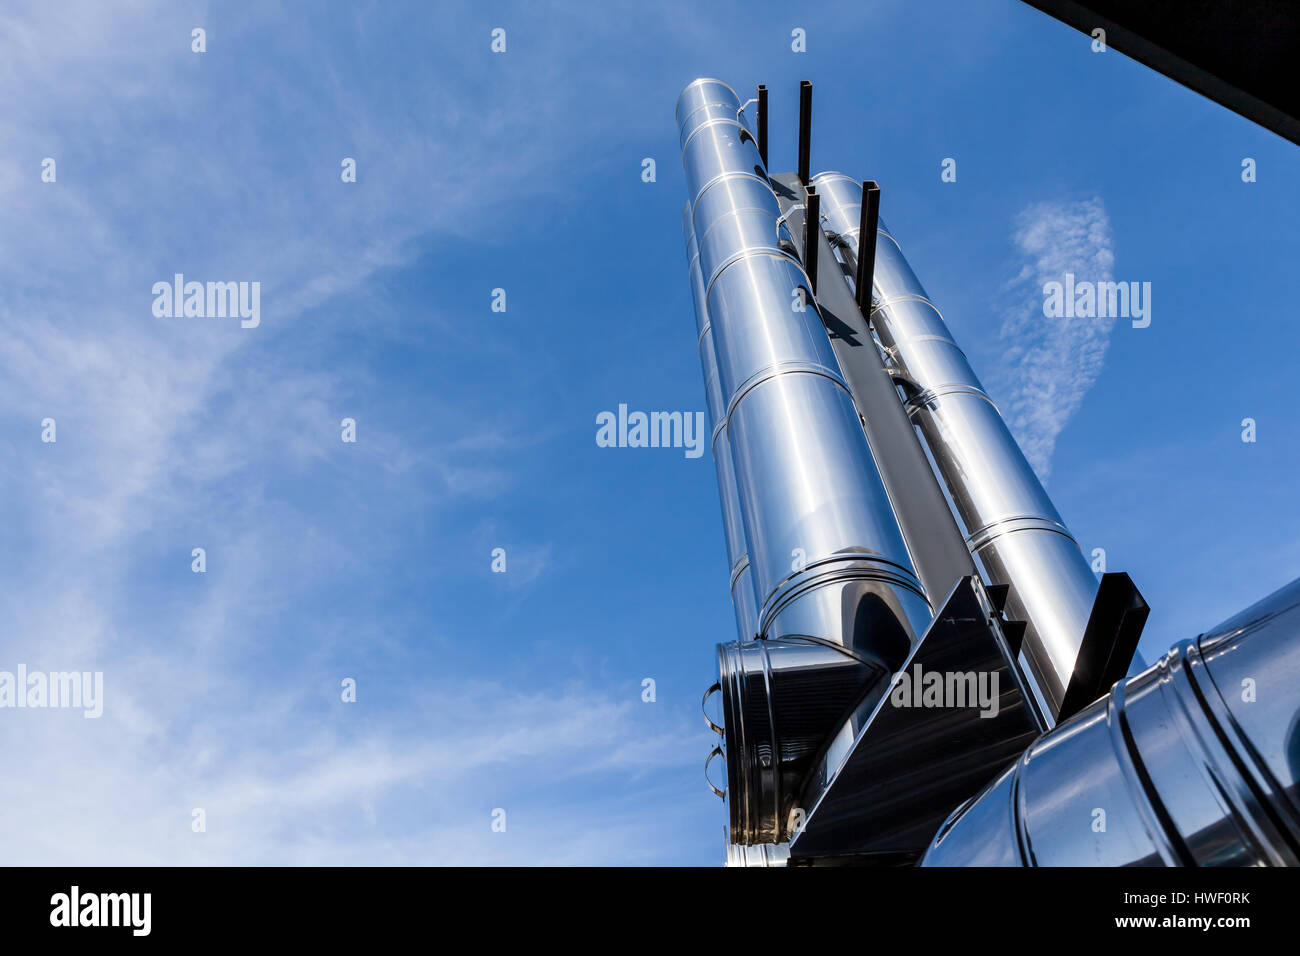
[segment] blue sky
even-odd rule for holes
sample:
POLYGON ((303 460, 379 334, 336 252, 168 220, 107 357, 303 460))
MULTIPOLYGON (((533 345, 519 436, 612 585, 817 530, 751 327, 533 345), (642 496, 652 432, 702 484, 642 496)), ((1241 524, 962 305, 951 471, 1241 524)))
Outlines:
POLYGON ((5 534, 0 545, 0 669, 103 670, 104 717, 54 710, 0 710, 0 746, 8 769, 0 826, 7 861, 33 863, 718 863, 724 816, 700 775, 710 742, 697 705, 714 672, 714 644, 734 636, 713 464, 675 450, 597 448, 595 416, 606 409, 697 410, 705 408, 679 222, 685 193, 672 109, 681 87, 700 74, 772 89, 772 167, 793 167, 797 81, 815 82, 813 165, 880 181, 883 215, 996 399, 1011 407, 1053 382, 1051 414, 1016 426, 1042 453, 1050 493, 1086 551, 1104 546, 1110 568, 1129 570, 1153 607, 1142 649, 1149 659, 1289 581, 1300 569, 1293 476, 1300 467, 1294 319, 1298 175, 1295 147, 1019 3, 913 3, 588 5, 470 4, 209 5, 138 1, 110 11, 99 3, 15 4, 0 16, 0 470, 5 534), (1040 306, 1039 273, 1081 258, 1153 287, 1151 327, 1075 328, 1053 337, 1024 321, 1040 306), (193 279, 260 281, 261 323, 153 316, 151 286, 178 271, 193 279), (790 52, 792 28, 807 30, 808 53, 790 52), (342 158, 357 159, 357 183, 340 182, 342 158), (207 549, 207 573, 190 572, 193 547, 207 549), (339 441, 343 417, 356 419, 357 443, 339 441), (494 27, 508 31, 504 55, 488 49, 494 27), (1257 160, 1258 182, 1241 182, 1242 158, 1257 160), (57 443, 40 442, 43 418, 57 420, 57 443), (1258 442, 1240 441, 1244 417, 1257 419, 1258 442), (192 28, 207 30, 207 53, 191 52, 192 28), (957 159, 957 182, 940 182, 943 158, 957 159), (357 703, 339 700, 345 677, 357 680, 357 703), (642 158, 656 159, 657 182, 641 182, 642 158), (41 182, 43 158, 56 159, 57 182, 41 182), (507 311, 491 312, 492 289, 506 289, 507 311), (506 549, 507 573, 490 571, 496 547, 506 549), (192 809, 205 809, 207 832, 192 832, 192 809), (656 680, 656 702, 641 701, 643 678, 656 680), (507 810, 506 832, 492 832, 493 809, 507 810))

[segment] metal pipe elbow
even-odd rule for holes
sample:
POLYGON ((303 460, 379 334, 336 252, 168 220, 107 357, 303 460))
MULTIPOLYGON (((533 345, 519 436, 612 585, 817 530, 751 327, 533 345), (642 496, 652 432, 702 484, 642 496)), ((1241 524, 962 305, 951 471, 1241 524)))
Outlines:
POLYGON ((979 794, 958 808, 939 829, 920 865, 1099 866, 1192 866, 1297 865, 1300 853, 1300 579, 1204 635, 1176 644, 1155 666, 1114 686, 1109 694, 1039 738, 979 794))

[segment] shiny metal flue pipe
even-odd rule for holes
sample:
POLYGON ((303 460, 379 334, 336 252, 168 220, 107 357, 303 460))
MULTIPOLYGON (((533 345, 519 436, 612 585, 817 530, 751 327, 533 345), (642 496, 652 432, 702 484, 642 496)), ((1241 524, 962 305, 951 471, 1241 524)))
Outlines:
MULTIPOLYGON (((719 382, 715 352, 704 299, 704 284, 700 273, 698 246, 691 223, 690 208, 688 203, 683 211, 683 227, 696 322, 698 348, 704 381, 711 433, 711 448, 716 470, 730 577, 730 592, 736 617, 738 637, 743 642, 757 636, 757 610, 737 492, 730 446, 726 438, 723 417, 724 406, 719 382)), ((734 867, 783 866, 789 854, 787 845, 764 844, 743 846, 728 842, 726 849, 726 865, 734 867)))
MULTIPOLYGON (((928 447, 964 526, 968 546, 992 584, 1010 584, 1006 617, 1026 622, 1023 651, 1031 676, 1055 720, 1073 673, 1098 588, 1096 577, 1006 425, 882 220, 878 229, 870 319, 888 357, 890 372, 903 389, 905 405, 928 447)), ((822 173, 812 179, 822 198, 825 227, 842 255, 847 250, 856 262, 862 198, 861 183, 838 173, 822 173)))
POLYGON ((740 98, 720 80, 698 80, 685 89, 678 106, 692 219, 724 406, 724 428, 732 448, 743 521, 759 604, 759 633, 778 638, 796 622, 808 625, 797 632, 844 638, 841 602, 805 601, 821 584, 846 586, 849 579, 879 583, 881 598, 919 631, 929 622, 930 610, 870 454, 855 409, 809 291, 809 282, 795 254, 752 136, 737 118, 740 98))
POLYGON ((733 843, 778 842, 789 834, 784 816, 810 763, 827 757, 815 732, 794 743, 773 739, 771 706, 797 707, 805 647, 809 673, 820 673, 829 652, 840 693, 847 696, 880 683, 900 664, 931 618, 931 608, 914 570, 848 391, 749 129, 740 121, 740 97, 720 80, 697 80, 685 89, 676 106, 692 220, 722 399, 722 428, 732 452, 739 503, 758 607, 758 633, 768 643, 749 653, 740 645, 720 649, 720 665, 727 718, 727 767, 733 843), (749 708, 745 688, 765 686, 762 715, 749 708))
POLYGON ((703 376, 712 437, 711 446, 716 470, 730 577, 730 590, 736 617, 739 639, 746 640, 756 636, 758 627, 757 609, 735 479, 731 451, 724 432, 724 404, 719 381, 712 334, 708 321, 703 281, 700 272, 698 247, 693 230, 689 205, 683 210, 683 228, 689 265, 688 269, 695 311, 699 353, 703 376))

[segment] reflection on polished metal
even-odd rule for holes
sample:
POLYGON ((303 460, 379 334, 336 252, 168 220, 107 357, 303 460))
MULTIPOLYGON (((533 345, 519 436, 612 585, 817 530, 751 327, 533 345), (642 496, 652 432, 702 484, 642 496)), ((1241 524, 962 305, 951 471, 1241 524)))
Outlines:
POLYGON ((781 867, 787 865, 789 858, 789 848, 784 845, 771 845, 743 846, 728 842, 726 849, 726 858, 725 865, 729 867, 781 867))
POLYGON ((752 652, 741 645, 721 649, 731 841, 742 844, 782 842, 793 806, 792 775, 809 761, 825 758, 828 744, 854 704, 840 685, 847 670, 852 696, 881 681, 904 660, 932 613, 915 573, 805 275, 784 225, 752 133, 741 120, 741 99, 725 83, 699 79, 684 89, 677 106, 691 221, 720 391, 721 433, 731 450, 742 521, 758 607, 758 635, 766 642, 752 652), (827 686, 836 688, 837 714, 821 704, 827 686), (770 722, 776 707, 784 708, 779 727, 770 722), (771 733, 756 730, 765 719, 771 733), (801 710, 816 701, 815 714, 801 710))
MULTIPOLYGON (((872 320, 898 382, 905 392, 908 410, 925 440, 964 527, 969 548, 981 564, 990 583, 1011 585, 1006 616, 1026 623, 1023 648, 1030 671, 1053 716, 1059 713, 1073 674, 1098 589, 1097 580, 1006 425, 901 252, 900 248, 881 220, 876 244, 872 320)), ((839 173, 821 173, 812 179, 822 198, 827 230, 840 250, 856 264, 862 201, 862 184, 839 173)))
POLYGON ((948 594, 957 581, 976 572, 973 560, 924 449, 899 397, 895 384, 887 372, 875 339, 843 278, 839 260, 821 228, 808 229, 806 191, 795 174, 776 174, 770 176, 775 194, 806 260, 805 246, 823 248, 817 258, 820 275, 816 292, 817 304, 835 354, 855 402, 870 447, 918 575, 930 599, 948 594))
POLYGON ((731 453, 725 437, 722 418, 723 405, 712 336, 704 300, 704 290, 699 264, 698 249, 687 206, 683 213, 683 223, 697 326, 700 359, 705 383, 706 398, 712 431, 712 452, 715 463, 722 509, 724 534, 730 571, 730 591, 735 611, 739 638, 746 641, 757 634, 757 610, 740 512, 731 453))
POLYGON ((939 830, 922 865, 1084 865, 1185 866, 1297 865, 1300 853, 1300 579, 1200 637, 1180 643, 1144 673, 1116 684, 1112 692, 1037 740, 976 797, 962 805, 939 830))

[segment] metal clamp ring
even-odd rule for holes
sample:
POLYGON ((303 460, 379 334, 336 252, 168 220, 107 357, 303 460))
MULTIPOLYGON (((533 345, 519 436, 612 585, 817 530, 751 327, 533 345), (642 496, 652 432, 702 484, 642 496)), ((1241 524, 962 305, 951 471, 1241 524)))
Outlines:
POLYGON ((709 767, 715 756, 724 755, 721 746, 715 746, 706 760, 705 769, 705 777, 706 783, 712 792, 721 799, 725 801, 726 793, 725 789, 720 790, 715 786, 709 778, 708 773, 709 767))
POLYGON ((797 210, 802 210, 806 207, 802 204, 792 205, 784 214, 780 215, 776 221, 776 235, 779 240, 782 226, 785 225, 788 217, 797 210))
POLYGON ((707 725, 719 736, 725 736, 724 730, 713 722, 707 713, 706 704, 710 696, 714 693, 720 691, 720 682, 715 682, 705 692, 701 701, 701 708, 707 725))

